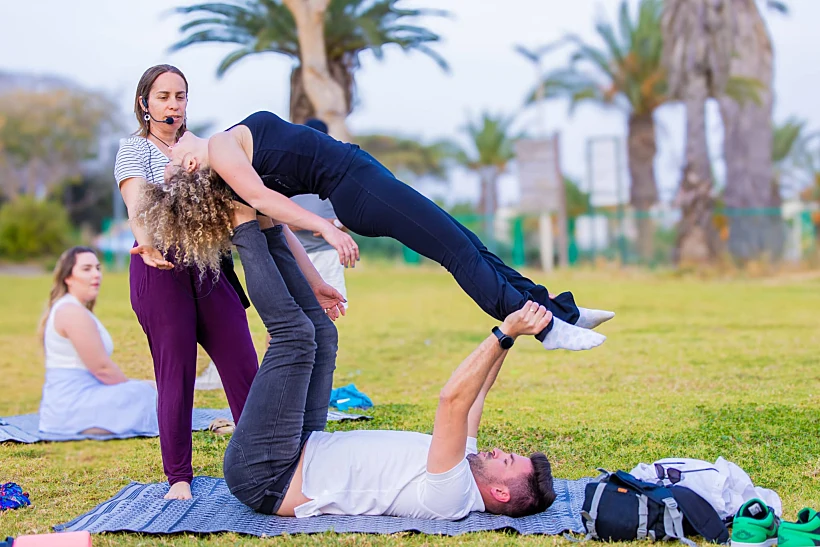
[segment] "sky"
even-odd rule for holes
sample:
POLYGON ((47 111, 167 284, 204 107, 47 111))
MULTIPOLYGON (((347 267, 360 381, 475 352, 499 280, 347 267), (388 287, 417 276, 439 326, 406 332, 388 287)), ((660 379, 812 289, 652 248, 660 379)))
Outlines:
MULTIPOLYGON (((536 83, 536 67, 513 50, 517 43, 534 49, 572 31, 595 44, 594 23, 597 16, 615 17, 620 0, 404 0, 404 7, 437 7, 451 12, 449 18, 425 18, 420 23, 443 36, 443 42, 434 48, 450 63, 450 73, 443 72, 432 60, 419 53, 407 54, 397 49, 387 49, 383 62, 364 54, 357 78, 359 103, 348 121, 352 133, 391 133, 426 139, 449 137, 466 143, 463 127, 467 121, 485 111, 517 115, 517 127, 533 134, 560 133, 563 171, 587 185, 586 151, 588 138, 625 137, 626 119, 622 113, 583 105, 570 117, 565 102, 548 102, 542 110, 522 107, 523 99, 536 83)), ((189 124, 212 123, 214 128, 228 127, 256 110, 270 110, 287 118, 291 60, 268 52, 244 59, 221 79, 214 77, 217 64, 233 47, 229 45, 199 45, 171 54, 166 50, 180 38, 179 27, 186 19, 170 12, 174 6, 194 4, 188 0, 0 0, 0 70, 66 77, 86 88, 107 93, 120 106, 122 118, 136 130, 136 122, 131 111, 136 83, 147 66, 168 62, 181 68, 190 83, 189 124)), ((820 50, 820 0, 789 0, 790 14, 766 13, 775 49, 775 120, 796 116, 808 120, 810 129, 820 127, 816 97, 820 82, 820 69, 816 52, 820 50)), ((678 181, 684 141, 684 112, 679 105, 662 106, 657 115, 659 150, 655 165, 662 197, 671 200, 678 181)), ((479 191, 476 179, 467 173, 455 173, 447 195, 449 202, 474 199, 479 191)), ((711 145, 720 177, 720 121, 713 104, 708 110, 711 145)), ((511 174, 502 181, 501 203, 515 202, 518 198, 516 178, 511 174)), ((547 70, 565 65, 568 54, 558 50, 543 59, 547 70)))

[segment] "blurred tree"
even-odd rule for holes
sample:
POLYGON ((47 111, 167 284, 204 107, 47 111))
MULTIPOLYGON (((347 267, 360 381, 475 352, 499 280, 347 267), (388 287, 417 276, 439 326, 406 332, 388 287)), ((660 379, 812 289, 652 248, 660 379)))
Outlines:
POLYGON ((806 133, 804 121, 791 119, 782 125, 775 127, 775 152, 778 148, 778 140, 785 140, 788 145, 794 132, 800 131, 783 163, 783 166, 779 169, 781 177, 779 182, 782 192, 788 195, 797 196, 802 200, 807 202, 816 201, 820 202, 820 133, 816 132, 806 133), (777 135, 783 135, 780 139, 777 135))
POLYGON ((781 197, 779 192, 773 190, 773 129, 772 124, 773 102, 773 46, 760 7, 770 7, 782 13, 787 11, 783 2, 758 2, 754 0, 724 0, 730 13, 733 24, 729 29, 732 42, 732 55, 729 68, 729 77, 739 81, 754 81, 758 83, 755 100, 741 102, 726 93, 718 97, 724 131, 723 148, 726 171, 726 185, 723 197, 729 216, 729 230, 728 249, 736 259, 749 259, 764 255, 775 258, 781 254, 785 236, 780 213, 781 197))
POLYGON ((78 181, 84 165, 98 156, 103 138, 117 127, 112 113, 116 112, 116 107, 106 98, 98 94, 74 89, 53 89, 41 91, 15 90, 0 95, 0 189, 9 198, 26 195, 42 199, 54 189, 67 181, 78 181))
MULTIPOLYGON (((670 96, 685 103, 687 114, 686 160, 676 201, 682 210, 675 255, 677 261, 702 262, 714 259, 719 251, 719 242, 711 220, 714 201, 712 194, 713 180, 709 163, 705 117, 705 101, 711 97, 719 100, 724 127, 724 154, 727 170, 727 185, 724 197, 727 208, 779 206, 779 198, 771 190, 772 173, 771 84, 772 51, 771 44, 755 0, 667 0, 664 4, 662 23, 664 35, 664 63, 668 72, 670 96)), ((730 215, 731 225, 729 245, 737 256, 753 254, 764 248, 771 250, 774 239, 759 236, 774 233, 770 223, 746 230, 742 224, 755 217, 747 215, 730 215)), ((770 0, 761 3, 782 13, 786 9, 785 2, 770 0)))
POLYGON ((564 179, 566 202, 566 215, 568 219, 576 218, 591 212, 590 194, 581 190, 580 186, 577 180, 565 174, 564 179))
POLYGON ((660 0, 641 0, 634 20, 630 13, 628 1, 621 0, 617 27, 607 20, 598 20, 595 29, 603 48, 588 44, 576 35, 568 35, 562 40, 574 46, 569 67, 549 72, 527 99, 531 103, 541 99, 569 98, 571 113, 580 101, 590 101, 605 107, 613 107, 622 110, 628 116, 628 166, 631 180, 630 203, 639 213, 639 247, 644 258, 651 258, 654 231, 648 211, 659 199, 653 164, 657 149, 653 112, 668 99, 665 71, 661 64, 663 42, 660 22, 662 5, 660 0))
POLYGON ((376 158, 399 178, 412 184, 413 179, 430 178, 442 181, 446 180, 448 164, 455 159, 458 149, 456 145, 447 140, 440 140, 427 144, 416 139, 395 135, 373 134, 355 136, 354 142, 376 158))
POLYGON ((398 6, 399 0, 236 0, 230 3, 209 3, 177 8, 178 13, 197 16, 179 28, 185 37, 170 47, 172 52, 194 44, 215 42, 236 44, 240 47, 225 57, 217 68, 217 77, 223 76, 229 68, 248 55, 270 52, 286 55, 295 61, 291 76, 290 118, 295 123, 302 123, 310 117, 319 117, 328 123, 331 133, 338 138, 348 136, 344 121, 355 105, 355 74, 360 65, 360 54, 367 51, 382 60, 385 46, 395 45, 406 51, 418 51, 430 57, 444 70, 448 70, 447 62, 430 45, 440 41, 439 35, 411 23, 419 17, 447 15, 445 11, 426 9, 405 9, 398 6))
POLYGON ((797 182, 795 178, 796 172, 800 167, 800 156, 805 136, 806 121, 792 117, 779 124, 774 124, 773 128, 772 161, 774 166, 771 187, 771 191, 777 193, 779 197, 784 193, 795 194, 799 188, 791 188, 797 182))
POLYGON ((7 259, 20 260, 48 255, 59 255, 71 242, 71 227, 66 211, 58 202, 50 200, 38 200, 31 196, 22 196, 4 204, 0 210, 0 256, 7 259))
POLYGON ((490 234, 492 220, 491 217, 496 211, 498 204, 498 192, 497 185, 499 177, 506 171, 509 163, 514 157, 514 141, 522 136, 512 133, 511 126, 514 120, 513 116, 484 112, 478 120, 470 120, 464 128, 470 139, 470 146, 466 149, 454 146, 450 153, 459 164, 478 174, 480 182, 480 195, 477 209, 479 213, 485 216, 485 233, 490 234))
POLYGON ((669 97, 682 101, 686 108, 686 131, 685 160, 680 184, 675 201, 681 209, 682 217, 679 223, 674 260, 679 263, 705 263, 715 259, 719 251, 719 239, 712 220, 714 201, 712 194, 714 184, 708 153, 705 112, 706 101, 710 97, 722 97, 727 87, 733 50, 731 31, 733 21, 725 0, 706 2, 702 0, 666 0, 663 5, 662 24, 664 39, 663 63, 667 70, 669 97))
POLYGON ((86 229, 95 234, 102 231, 104 221, 112 217, 113 199, 121 199, 118 192, 115 196, 116 186, 112 180, 113 165, 106 165, 106 169, 96 169, 84 171, 78 180, 69 182, 64 184, 53 192, 54 197, 62 202, 72 225, 86 229))

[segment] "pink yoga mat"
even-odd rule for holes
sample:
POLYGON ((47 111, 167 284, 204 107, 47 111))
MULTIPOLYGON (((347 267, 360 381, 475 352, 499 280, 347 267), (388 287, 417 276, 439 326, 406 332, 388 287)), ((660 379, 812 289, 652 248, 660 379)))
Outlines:
POLYGON ((84 531, 82 532, 71 532, 50 534, 21 536, 15 539, 13 543, 14 547, 91 547, 91 536, 89 532, 84 531))

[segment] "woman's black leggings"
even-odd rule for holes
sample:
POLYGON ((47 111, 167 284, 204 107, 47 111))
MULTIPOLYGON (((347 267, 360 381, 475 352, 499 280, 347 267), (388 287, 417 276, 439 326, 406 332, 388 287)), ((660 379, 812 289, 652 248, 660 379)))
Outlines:
MULTIPOLYGON (((486 313, 500 321, 521 308, 529 299, 547 307, 555 317, 571 324, 577 323, 579 313, 571 293, 566 292, 551 300, 546 288, 533 282, 505 264, 487 249, 478 237, 433 202, 399 180, 387 169, 366 152, 358 151, 353 163, 329 197, 339 220, 354 233, 370 237, 390 237, 422 255, 439 263, 450 272, 461 287, 486 313)), ((536 337, 541 340, 552 327, 551 323, 536 337)))

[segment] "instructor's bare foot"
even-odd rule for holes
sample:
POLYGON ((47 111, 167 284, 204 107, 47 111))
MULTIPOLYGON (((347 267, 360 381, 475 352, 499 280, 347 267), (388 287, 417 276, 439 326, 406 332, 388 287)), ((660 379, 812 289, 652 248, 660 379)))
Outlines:
POLYGON ((172 499, 185 500, 192 499, 192 495, 189 483, 185 482, 178 482, 171 486, 168 492, 164 497, 164 499, 172 499))

